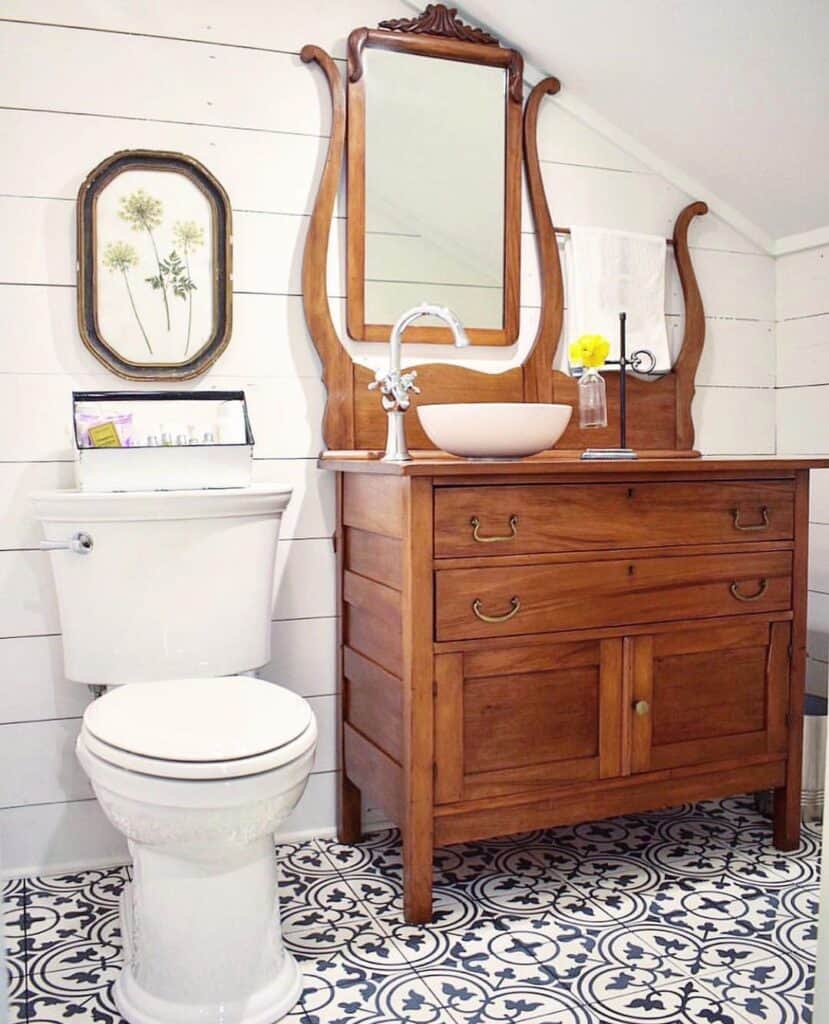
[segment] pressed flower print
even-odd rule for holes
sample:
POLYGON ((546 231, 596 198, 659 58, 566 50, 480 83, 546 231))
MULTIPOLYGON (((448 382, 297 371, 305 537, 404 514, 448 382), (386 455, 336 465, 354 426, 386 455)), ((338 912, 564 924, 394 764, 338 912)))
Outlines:
POLYGON ((98 323, 101 334, 113 342, 124 359, 136 364, 183 364, 209 343, 215 319, 215 294, 213 284, 213 212, 206 195, 186 176, 161 170, 130 170, 118 174, 102 190, 97 201, 95 230, 98 243, 98 323))

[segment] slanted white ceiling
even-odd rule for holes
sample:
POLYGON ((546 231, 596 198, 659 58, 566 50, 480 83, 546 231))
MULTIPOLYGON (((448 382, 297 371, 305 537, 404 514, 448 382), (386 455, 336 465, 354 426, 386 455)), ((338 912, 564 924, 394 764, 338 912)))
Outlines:
POLYGON ((487 26, 508 44, 518 47, 533 66, 561 78, 563 86, 602 118, 705 187, 773 241, 829 227, 829 0, 468 0, 462 7, 469 18, 487 26))

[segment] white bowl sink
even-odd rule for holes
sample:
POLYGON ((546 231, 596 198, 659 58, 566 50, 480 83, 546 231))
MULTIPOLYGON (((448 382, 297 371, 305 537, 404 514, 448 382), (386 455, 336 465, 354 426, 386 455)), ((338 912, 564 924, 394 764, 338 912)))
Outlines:
POLYGON ((565 431, 572 413, 572 406, 562 404, 505 403, 462 403, 418 406, 417 411, 425 433, 437 447, 451 454, 471 458, 519 458, 535 454, 551 448, 565 431))

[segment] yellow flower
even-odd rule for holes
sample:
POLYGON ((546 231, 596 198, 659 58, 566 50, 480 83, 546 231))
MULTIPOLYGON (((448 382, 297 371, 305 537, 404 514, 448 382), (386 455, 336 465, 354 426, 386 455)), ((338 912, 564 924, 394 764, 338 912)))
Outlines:
POLYGON ((571 364, 587 368, 599 368, 603 366, 610 351, 610 343, 606 338, 600 335, 589 335, 585 334, 571 344, 569 353, 571 364))

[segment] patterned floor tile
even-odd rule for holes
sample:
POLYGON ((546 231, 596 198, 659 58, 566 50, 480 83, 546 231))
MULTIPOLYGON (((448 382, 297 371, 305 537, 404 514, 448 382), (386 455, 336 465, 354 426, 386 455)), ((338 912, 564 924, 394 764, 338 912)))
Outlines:
POLYGON ((71 971, 45 974, 30 980, 24 995, 27 1020, 33 1024, 51 1024, 55 1022, 72 1021, 78 1024, 126 1024, 113 1003, 112 986, 120 969, 118 965, 92 966, 71 971))
POLYGON ((120 895, 129 877, 126 867, 100 869, 69 875, 30 878, 26 884, 25 941, 29 977, 117 964, 122 958, 122 941, 119 918, 120 895))
POLYGON ((1 904, 3 921, 3 932, 6 944, 6 955, 11 978, 25 973, 25 959, 26 955, 25 940, 26 928, 25 905, 25 879, 14 879, 3 883, 1 904))
POLYGON ((701 978, 701 983, 730 1007, 734 1008, 748 1021, 765 1024, 793 1024, 798 1021, 811 1021, 814 983, 813 968, 788 955, 779 953, 764 960, 732 967, 701 978))
MULTIPOLYGON (((698 980, 685 977, 671 985, 655 987, 646 990, 638 989, 621 996, 592 1004, 587 1008, 591 1024, 746 1024, 751 1018, 744 1017, 740 1009, 726 998, 712 991, 698 980)), ((786 1024, 793 1024, 798 1018, 792 1018, 786 1024)))
POLYGON ((668 925, 693 937, 707 942, 719 938, 772 938, 777 921, 782 917, 780 894, 774 890, 755 885, 740 883, 725 877, 718 880, 681 878, 665 882, 658 886, 653 893, 646 894, 647 911, 638 919, 649 924, 668 925))
POLYGON ((446 1018, 439 1001, 430 987, 414 970, 405 967, 389 970, 386 964, 379 970, 352 961, 348 955, 303 959, 300 964, 304 979, 300 1024, 390 1024, 404 1021, 413 1024, 444 1024, 446 1018))
MULTIPOLYGON (((435 919, 428 927, 403 924, 402 842, 396 829, 375 833, 353 848, 325 839, 276 846, 285 945, 298 958, 306 980, 301 1004, 285 1019, 291 1024, 544 1024, 788 1024, 810 1022, 819 874, 820 827, 804 828, 799 849, 785 855, 773 848, 770 823, 757 812, 749 796, 445 848, 435 853, 435 919)), ((9 946, 12 1020, 48 1024, 69 1020, 89 1024, 121 1024, 110 993, 122 956, 117 903, 128 869, 14 881, 3 886, 3 908, 9 946)))

